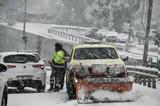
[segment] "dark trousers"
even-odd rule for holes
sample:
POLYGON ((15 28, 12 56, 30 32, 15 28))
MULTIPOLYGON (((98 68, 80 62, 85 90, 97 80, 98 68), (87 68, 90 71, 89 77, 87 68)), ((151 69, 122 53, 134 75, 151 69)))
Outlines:
POLYGON ((57 68, 55 64, 54 67, 52 64, 51 68, 52 66, 52 72, 50 78, 50 88, 52 89, 59 90, 63 89, 64 83, 65 69, 63 66, 57 66, 57 68))

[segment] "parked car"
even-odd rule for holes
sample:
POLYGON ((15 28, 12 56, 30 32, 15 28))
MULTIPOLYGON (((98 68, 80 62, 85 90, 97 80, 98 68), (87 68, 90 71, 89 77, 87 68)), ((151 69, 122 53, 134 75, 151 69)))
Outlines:
POLYGON ((1 105, 0 106, 7 106, 8 96, 7 84, 7 80, 5 74, 4 73, 6 72, 7 68, 5 65, 1 64, 0 65, 0 103, 1 105))
POLYGON ((44 63, 43 61, 39 61, 37 57, 33 53, 21 52, 4 52, 0 53, 0 62, 6 65, 8 69, 8 86, 15 87, 17 87, 20 92, 24 91, 24 87, 29 87, 36 88, 37 90, 37 92, 43 92, 45 90, 46 82, 46 72, 44 68, 44 63))

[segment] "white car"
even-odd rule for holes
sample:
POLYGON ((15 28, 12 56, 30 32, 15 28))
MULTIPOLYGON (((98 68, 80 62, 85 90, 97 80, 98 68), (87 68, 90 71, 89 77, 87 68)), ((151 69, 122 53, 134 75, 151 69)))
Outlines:
POLYGON ((36 54, 24 52, 1 52, 0 55, 0 62, 7 66, 8 76, 8 86, 15 87, 17 87, 19 91, 24 91, 24 87, 29 87, 36 88, 37 90, 37 92, 43 92, 45 90, 46 82, 46 75, 45 66, 43 61, 39 61, 39 59, 34 55, 36 54))
POLYGON ((2 64, 0 64, 0 106, 7 106, 8 96, 7 84, 7 80, 5 74, 6 69, 7 71, 7 67, 2 64))

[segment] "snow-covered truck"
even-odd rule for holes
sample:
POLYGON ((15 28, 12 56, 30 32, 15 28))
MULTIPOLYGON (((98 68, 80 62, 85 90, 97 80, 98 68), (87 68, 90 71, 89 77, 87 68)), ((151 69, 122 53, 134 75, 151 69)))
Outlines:
MULTIPOLYGON (((108 97, 103 98, 103 100, 99 100, 99 97, 96 97, 95 93, 101 91, 121 93, 128 92, 132 90, 133 81, 128 77, 127 71, 124 63, 122 58, 118 55, 116 50, 114 46, 105 43, 93 42, 87 42, 89 43, 84 43, 74 46, 72 52, 70 61, 67 66, 66 79, 66 86, 69 99, 76 99, 80 102, 85 102, 89 100, 93 102, 102 102, 109 101, 108 97)), ((116 100, 114 101, 118 101, 120 100, 116 100)))

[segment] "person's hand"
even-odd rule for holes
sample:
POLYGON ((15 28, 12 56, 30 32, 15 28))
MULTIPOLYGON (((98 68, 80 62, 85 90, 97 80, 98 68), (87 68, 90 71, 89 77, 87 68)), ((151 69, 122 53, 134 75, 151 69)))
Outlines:
POLYGON ((50 60, 47 62, 50 64, 52 64, 52 61, 50 60))

